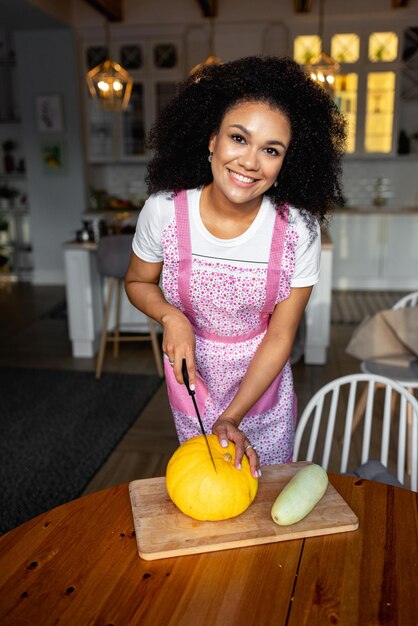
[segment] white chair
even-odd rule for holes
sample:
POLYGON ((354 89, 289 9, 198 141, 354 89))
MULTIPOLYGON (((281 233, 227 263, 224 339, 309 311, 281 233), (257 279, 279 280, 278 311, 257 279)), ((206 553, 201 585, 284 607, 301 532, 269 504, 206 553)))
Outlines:
POLYGON ((408 442, 410 462, 410 488, 414 491, 418 491, 418 401, 401 385, 391 379, 371 374, 358 373, 341 377, 330 382, 317 391, 308 403, 297 424, 293 457, 293 461, 302 460, 315 461, 327 469, 333 451, 333 462, 339 459, 339 472, 345 473, 370 460, 370 446, 380 438, 380 462, 387 469, 391 460, 396 468, 397 479, 402 485, 407 486, 405 476, 407 442, 406 432, 408 408, 411 414, 411 437, 408 442), (366 383, 366 408, 361 449, 361 454, 354 460, 351 448, 353 443, 352 424, 357 394, 362 391, 360 387, 366 383), (389 448, 391 428, 397 438, 396 459, 389 459, 389 448), (301 451, 301 442, 306 449, 306 440, 303 436, 309 421, 311 426, 306 453, 301 451), (398 420, 394 420, 393 403, 394 394, 397 400, 398 420), (382 406, 382 393, 385 397, 382 406), (340 431, 344 432, 341 439, 340 431))
POLYGON ((108 279, 108 290, 103 315, 103 323, 96 366, 96 376, 98 380, 101 376, 105 355, 106 343, 112 341, 114 358, 119 356, 119 343, 129 341, 151 341, 156 366, 158 374, 162 379, 164 375, 161 354, 154 320, 147 317, 148 334, 130 334, 126 336, 120 336, 120 324, 121 298, 124 278, 127 271, 132 250, 132 235, 126 234, 120 234, 104 237, 98 242, 97 259, 98 269, 101 276, 108 279), (117 290, 116 311, 115 325, 112 333, 108 331, 109 320, 115 285, 117 290))
POLYGON ((418 306, 418 291, 410 293, 403 297, 394 304, 392 308, 394 310, 396 310, 409 307, 413 307, 418 306))
MULTIPOLYGON (((360 362, 360 370, 364 373, 374 374, 386 377, 394 380, 407 389, 412 394, 414 394, 414 389, 418 389, 418 359, 414 362, 403 365, 385 363, 383 359, 377 360, 369 359, 360 362)), ((409 307, 414 307, 418 306, 418 292, 413 292, 403 297, 393 305, 392 309, 397 310, 409 307)), ((356 408, 353 423, 353 432, 355 431, 364 413, 365 407, 365 396, 360 397, 356 408)), ((411 419, 408 414, 408 438, 410 437, 411 419)))

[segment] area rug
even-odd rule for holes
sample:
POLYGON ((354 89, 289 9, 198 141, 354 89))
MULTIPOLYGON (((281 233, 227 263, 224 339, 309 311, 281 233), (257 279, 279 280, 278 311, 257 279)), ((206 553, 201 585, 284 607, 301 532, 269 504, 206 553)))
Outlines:
POLYGON ((367 316, 371 316, 382 310, 389 309, 408 292, 402 291, 338 290, 333 290, 332 295, 331 322, 338 324, 358 324, 367 316))
POLYGON ((104 373, 100 380, 96 380, 93 372, 16 368, 0 368, 0 534, 45 511, 78 497, 136 419, 161 383, 161 379, 156 376, 104 373))

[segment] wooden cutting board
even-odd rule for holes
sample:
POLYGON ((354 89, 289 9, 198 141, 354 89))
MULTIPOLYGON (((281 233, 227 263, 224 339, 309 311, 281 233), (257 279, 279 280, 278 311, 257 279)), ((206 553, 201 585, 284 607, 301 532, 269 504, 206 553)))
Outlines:
POLYGON ((270 513, 272 505, 281 490, 298 469, 310 463, 304 462, 263 467, 257 495, 254 501, 243 514, 228 520, 212 522, 203 522, 195 520, 183 514, 168 497, 165 486, 165 477, 137 480, 129 483, 129 489, 134 523, 139 554, 144 560, 152 560, 276 542, 356 530, 359 524, 357 517, 333 486, 329 483, 325 494, 310 514, 298 523, 286 527, 277 525, 272 521, 270 513))

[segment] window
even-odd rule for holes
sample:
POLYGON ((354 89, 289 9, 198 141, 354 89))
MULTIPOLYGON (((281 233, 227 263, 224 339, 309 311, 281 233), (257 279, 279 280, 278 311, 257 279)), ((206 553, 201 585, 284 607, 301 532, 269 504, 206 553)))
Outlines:
POLYGON ((90 70, 104 62, 108 57, 108 52, 106 46, 91 46, 87 48, 86 55, 86 65, 88 70, 90 70))
POLYGON ((167 69, 176 67, 177 63, 177 51, 175 46, 171 44, 159 44, 154 47, 154 63, 155 67, 163 69, 167 69))
POLYGON ((125 45, 120 47, 120 63, 125 70, 131 70, 140 69, 143 64, 142 52, 140 47, 136 45, 125 45))
POLYGON ((347 144, 346 149, 347 153, 354 153, 356 146, 356 134, 357 112, 358 86, 358 74, 354 73, 336 75, 334 87, 335 100, 337 105, 346 118, 347 122, 347 144))
POLYGON ((175 94, 177 89, 177 83, 167 82, 158 82, 155 87, 156 89, 156 115, 158 116, 161 111, 175 94))
POLYGON ((398 53, 398 38, 396 34, 392 32, 375 32, 370 35, 369 40, 368 57, 371 62, 388 62, 396 60, 398 53))
POLYGON ((360 41, 359 36, 353 33, 347 34, 337 34, 332 37, 331 42, 331 56, 340 63, 353 63, 359 61, 360 45, 360 41))
MULTIPOLYGON (((395 91, 397 84, 399 45, 399 36, 394 32, 370 32, 361 37, 356 32, 336 33, 330 39, 330 55, 340 66, 340 72, 336 77, 331 93, 338 107, 347 120, 347 153, 363 153, 388 154, 393 152, 394 148, 393 134, 394 130, 395 100, 395 91), (382 64, 387 64, 387 71, 382 71, 382 64), (359 92, 359 85, 364 85, 364 91, 359 92), (365 54, 361 54, 361 46, 363 46, 365 54)), ((321 41, 317 35, 295 36, 294 43, 294 59, 302 65, 317 62, 321 49, 321 41)))
POLYGON ((367 77, 366 123, 365 132, 365 142, 364 144, 366 152, 374 152, 389 153, 392 149, 393 121, 394 107, 395 81, 395 72, 370 72, 367 77))
POLYGON ((127 156, 135 156, 144 154, 145 150, 145 138, 144 101, 144 90, 142 84, 136 82, 133 86, 130 100, 127 109, 123 114, 123 153, 127 156))
POLYGON ((309 35, 305 36, 299 36, 294 39, 294 60, 301 64, 313 63, 317 61, 319 58, 321 50, 321 41, 319 36, 315 35, 309 35))

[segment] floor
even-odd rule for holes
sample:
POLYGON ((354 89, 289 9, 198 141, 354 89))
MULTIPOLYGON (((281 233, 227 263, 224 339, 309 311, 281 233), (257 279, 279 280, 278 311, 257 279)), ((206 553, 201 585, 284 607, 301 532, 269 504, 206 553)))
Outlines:
MULTIPOLYGON (((59 306, 65 299, 65 287, 34 287, 28 283, 18 283, 10 285, 0 283, 0 366, 37 367, 88 370, 93 374, 95 365, 94 359, 72 358, 66 319, 59 306)), ((162 385, 117 447, 87 487, 85 493, 89 493, 106 487, 136 479, 164 475, 167 462, 178 444, 164 385, 162 385)), ((358 371, 358 361, 344 353, 355 326, 348 324, 333 324, 327 365, 304 365, 303 358, 293 366, 295 390, 298 398, 299 414, 315 391, 327 382, 340 376, 358 371)), ((150 343, 123 344, 119 359, 115 360, 109 350, 104 365, 104 370, 134 373, 156 373, 150 343)))

